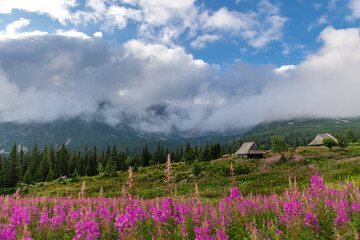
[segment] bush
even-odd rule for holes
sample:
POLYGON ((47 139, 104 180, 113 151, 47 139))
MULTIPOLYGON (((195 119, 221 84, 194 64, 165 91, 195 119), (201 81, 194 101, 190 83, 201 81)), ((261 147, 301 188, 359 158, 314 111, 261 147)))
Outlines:
POLYGON ((328 138, 324 139, 322 143, 323 143, 323 145, 327 147, 331 152, 332 147, 336 146, 337 145, 335 140, 331 138, 328 138))
POLYGON ((284 152, 288 150, 288 146, 287 145, 281 137, 277 136, 272 136, 271 139, 271 147, 273 152, 276 153, 280 153, 284 152))
POLYGON ((194 175, 197 176, 201 173, 202 169, 202 168, 199 163, 200 162, 196 161, 192 164, 191 170, 194 175))

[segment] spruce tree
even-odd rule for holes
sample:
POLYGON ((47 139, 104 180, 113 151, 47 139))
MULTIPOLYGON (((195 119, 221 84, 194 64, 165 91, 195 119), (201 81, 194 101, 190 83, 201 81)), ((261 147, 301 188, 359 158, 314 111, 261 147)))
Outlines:
POLYGON ((209 144, 210 143, 206 142, 203 152, 203 159, 201 160, 206 161, 210 161, 212 157, 212 155, 210 149, 209 144))
POLYGON ((20 165, 19 156, 17 152, 17 146, 15 142, 10 153, 8 159, 7 164, 6 162, 5 172, 4 176, 5 176, 4 182, 6 187, 14 187, 21 179, 21 169, 20 165))
POLYGON ((183 155, 182 160, 183 161, 188 164, 190 164, 195 160, 195 156, 194 151, 189 142, 187 142, 183 155))
POLYGON ((97 168, 98 173, 100 174, 104 172, 104 168, 102 164, 99 162, 97 168))
POLYGON ((92 154, 91 155, 90 162, 89 162, 91 170, 91 174, 92 176, 97 174, 98 173, 97 169, 98 159, 98 153, 96 145, 93 148, 92 154))
POLYGON ((41 162, 40 156, 40 152, 39 152, 37 144, 35 144, 32 150, 30 155, 30 159, 29 168, 31 173, 35 175, 33 175, 33 179, 34 181, 38 181, 36 174, 35 174, 37 171, 39 166, 40 160, 41 162))
POLYGON ((117 167, 115 161, 110 157, 107 162, 105 169, 105 173, 110 176, 113 177, 117 175, 116 170, 117 172, 117 167))
POLYGON ((79 174, 76 168, 75 168, 71 176, 73 182, 74 181, 78 181, 79 179, 79 174))
POLYGON ((47 145, 46 145, 44 150, 42 154, 41 161, 38 170, 38 176, 40 181, 42 181, 46 180, 47 177, 50 170, 52 166, 51 165, 50 155, 49 150, 47 145))
POLYGON ((32 175, 29 168, 28 170, 27 168, 27 170, 23 178, 23 182, 27 184, 30 184, 33 180, 32 175))
POLYGON ((148 147, 147 143, 143 149, 142 148, 141 159, 141 165, 144 166, 149 166, 150 161, 152 157, 150 152, 148 148, 148 147))
POLYGON ((63 144, 61 148, 57 153, 57 160, 59 172, 58 176, 59 175, 64 176, 62 175, 70 176, 69 167, 69 154, 67 149, 66 148, 65 144, 63 144))
POLYGON ((46 181, 50 181, 54 180, 54 172, 51 167, 47 175, 46 180, 46 181))

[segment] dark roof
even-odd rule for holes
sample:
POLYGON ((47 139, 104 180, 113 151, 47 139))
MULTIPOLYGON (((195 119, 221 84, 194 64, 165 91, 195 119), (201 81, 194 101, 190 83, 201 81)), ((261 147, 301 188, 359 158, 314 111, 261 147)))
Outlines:
POLYGON ((265 152, 259 148, 255 142, 245 142, 235 154, 238 155, 256 154, 266 154, 266 152, 265 152))

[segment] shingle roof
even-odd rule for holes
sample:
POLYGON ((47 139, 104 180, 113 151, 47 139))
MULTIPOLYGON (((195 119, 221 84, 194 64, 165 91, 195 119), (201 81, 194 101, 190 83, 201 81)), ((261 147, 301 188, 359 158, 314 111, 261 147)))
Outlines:
POLYGON ((332 138, 333 139, 337 142, 337 139, 330 134, 328 133, 321 133, 319 134, 315 137, 313 141, 308 144, 310 146, 319 146, 324 144, 322 143, 324 139, 328 138, 332 138))
POLYGON ((266 154, 266 152, 265 152, 259 148, 255 142, 245 142, 235 154, 238 155, 255 154, 266 154))

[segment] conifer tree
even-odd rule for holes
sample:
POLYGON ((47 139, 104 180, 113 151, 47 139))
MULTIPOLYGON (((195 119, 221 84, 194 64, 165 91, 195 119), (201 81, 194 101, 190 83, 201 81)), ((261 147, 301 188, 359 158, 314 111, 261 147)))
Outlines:
POLYGON ((190 164, 195 160, 195 156, 194 151, 189 142, 187 142, 183 155, 182 160, 183 161, 188 164, 190 164))
POLYGON ((110 176, 112 177, 118 175, 116 174, 117 168, 115 161, 110 157, 107 162, 105 169, 105 173, 110 176))
POLYGON ((23 178, 23 182, 27 184, 30 184, 32 182, 32 178, 31 174, 30 169, 27 169, 27 170, 23 178))
POLYGON ((17 152, 17 146, 15 142, 14 144, 8 158, 8 160, 6 164, 4 176, 4 182, 6 187, 14 187, 21 179, 21 169, 20 165, 19 156, 17 152))
POLYGON ((155 164, 160 163, 165 163, 166 159, 166 157, 163 146, 161 146, 160 141, 159 141, 156 149, 153 154, 153 161, 155 164))
POLYGON ((40 181, 42 181, 46 180, 47 177, 50 170, 52 166, 51 165, 50 155, 49 150, 47 145, 46 145, 44 150, 42 154, 41 161, 38 170, 38 176, 40 181))
POLYGON ((71 176, 73 182, 74 181, 78 181, 79 179, 79 174, 76 168, 75 168, 71 176))
POLYGON ((93 148, 90 164, 91 170, 92 171, 91 174, 94 175, 98 174, 97 168, 98 164, 98 153, 96 145, 93 148))
POLYGON ((149 166, 149 165, 151 158, 152 157, 150 152, 148 148, 148 147, 147 143, 144 148, 142 150, 141 157, 140 162, 141 160, 141 165, 144 166, 149 166))
POLYGON ((69 167, 69 154, 67 149, 64 143, 61 148, 57 153, 57 160, 59 173, 58 174, 62 176, 64 175, 69 176, 70 176, 69 167))
POLYGON ((116 170, 120 170, 120 163, 117 148, 116 150, 116 146, 114 143, 110 156, 113 160, 114 161, 116 166, 116 170))
POLYGON ((46 180, 46 181, 50 181, 54 180, 54 172, 51 167, 47 175, 46 180))
MULTIPOLYGON (((29 168, 31 173, 34 174, 37 172, 40 162, 40 152, 39 152, 37 144, 35 144, 32 150, 30 155, 30 159, 29 168)), ((34 177, 33 175, 33 180, 37 180, 35 175, 34 177)))
POLYGON ((211 154, 209 144, 210 143, 206 142, 203 152, 203 159, 201 160, 206 161, 210 161, 212 157, 211 154))
POLYGON ((99 161, 98 165, 97 170, 99 174, 104 172, 104 170, 103 166, 99 161))

